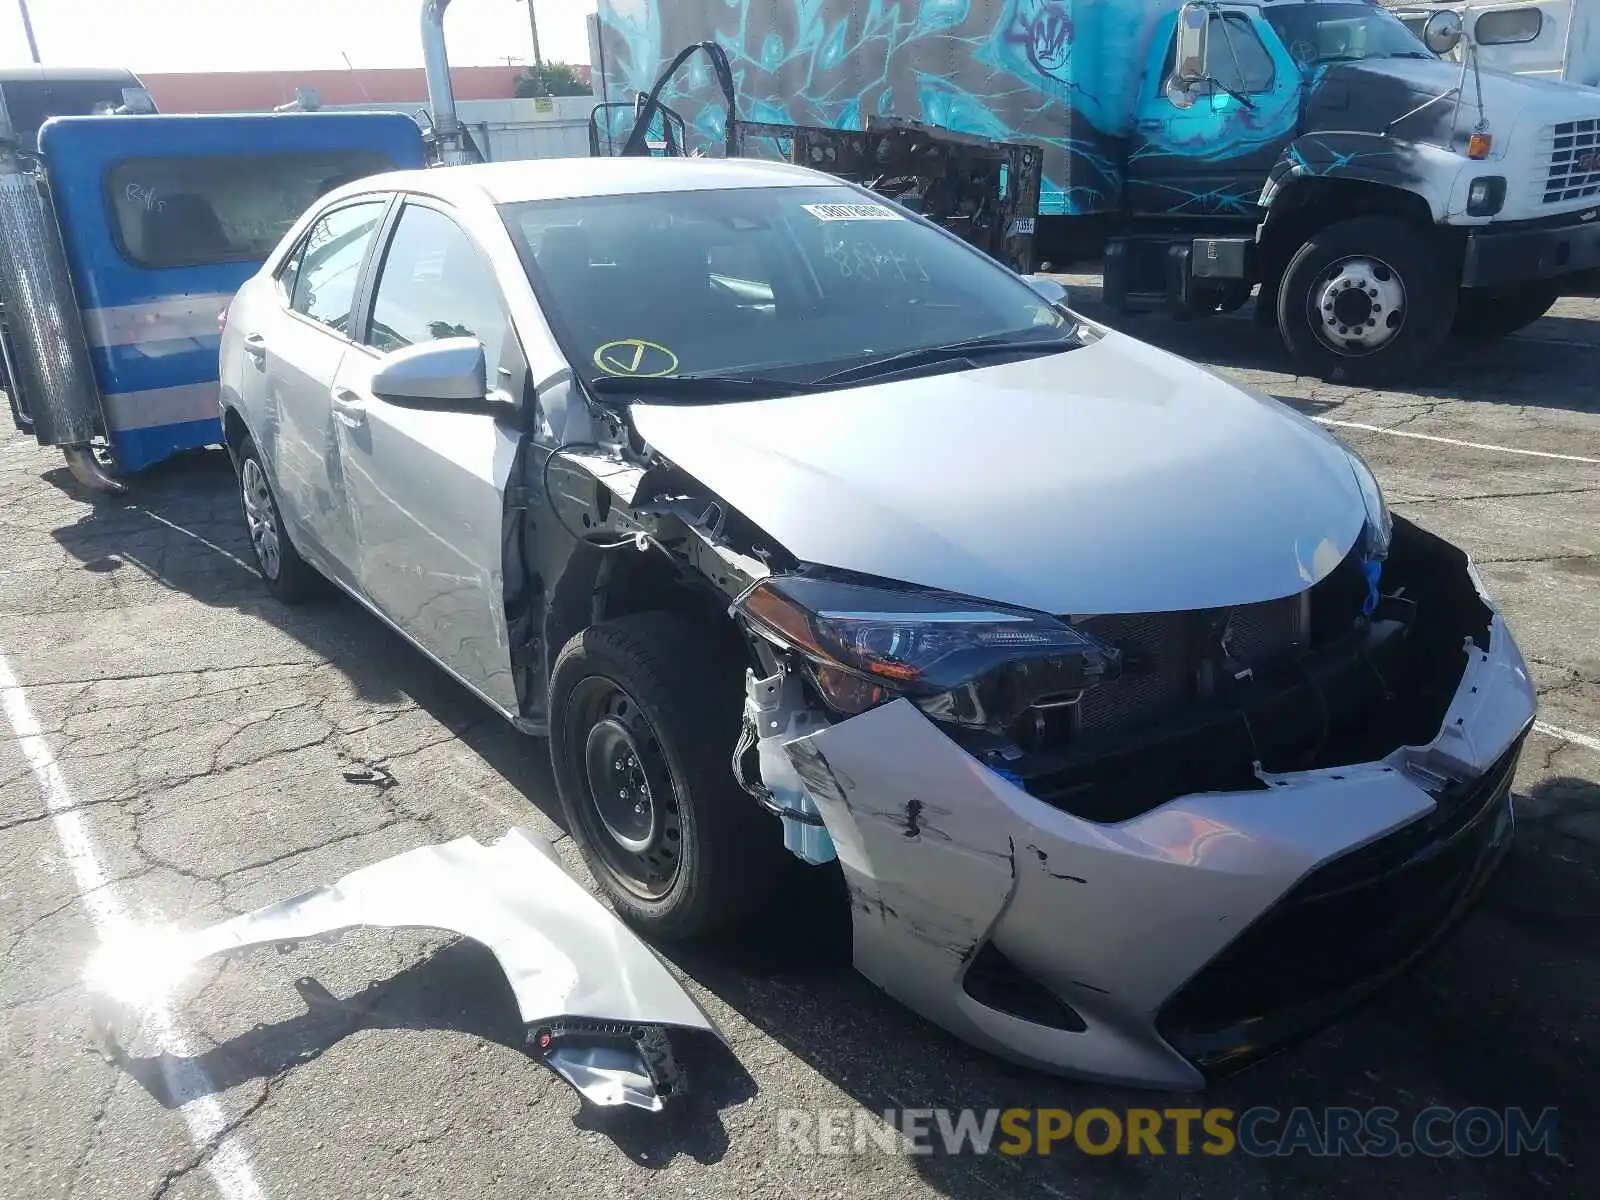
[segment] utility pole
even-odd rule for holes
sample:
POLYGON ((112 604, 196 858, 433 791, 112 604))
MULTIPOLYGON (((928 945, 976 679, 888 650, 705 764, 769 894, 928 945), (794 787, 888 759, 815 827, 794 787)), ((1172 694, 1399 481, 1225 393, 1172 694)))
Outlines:
POLYGON ((526 0, 527 4, 532 42, 533 57, 535 70, 542 73, 543 63, 540 46, 535 5, 535 0, 526 0))
MULTIPOLYGON (((27 0, 18 0, 18 4, 23 27, 33 63, 37 65, 41 60, 30 17, 27 0)), ((533 0, 529 0, 530 16, 532 12, 532 4, 533 0)), ((537 37, 535 33, 535 44, 537 48, 537 37)))

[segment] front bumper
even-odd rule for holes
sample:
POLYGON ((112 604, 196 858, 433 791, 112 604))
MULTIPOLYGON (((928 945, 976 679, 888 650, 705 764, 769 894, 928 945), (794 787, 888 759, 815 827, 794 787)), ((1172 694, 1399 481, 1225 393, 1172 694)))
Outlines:
POLYGON ((1473 229, 1467 234, 1461 281, 1464 287, 1495 287, 1551 279, 1600 266, 1600 209, 1592 209, 1551 222, 1543 222, 1513 229, 1500 229, 1490 225, 1473 229))
POLYGON ((1487 651, 1468 645, 1469 660, 1437 738, 1426 746, 1402 747, 1378 762, 1260 778, 1265 790, 1185 795, 1131 820, 1106 825, 1082 820, 1038 800, 968 755, 904 699, 784 744, 788 758, 831 834, 852 899, 855 966, 887 992, 963 1039, 1030 1067, 1113 1082, 1172 1088, 1199 1088, 1210 1071, 1237 1065, 1313 1028, 1406 965, 1462 911, 1498 859, 1510 829, 1509 783, 1534 707, 1533 685, 1500 616, 1493 617, 1487 651))

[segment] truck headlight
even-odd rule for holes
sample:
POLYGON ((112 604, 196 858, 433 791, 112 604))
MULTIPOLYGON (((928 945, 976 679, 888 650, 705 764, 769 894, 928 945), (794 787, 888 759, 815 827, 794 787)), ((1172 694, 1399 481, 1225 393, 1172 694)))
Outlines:
POLYGON ((803 657, 824 700, 837 711, 852 715, 899 696, 909 697, 936 719, 977 726, 1003 723, 1046 698, 1069 698, 1120 672, 1119 651, 1051 616, 936 591, 825 576, 796 574, 766 578, 733 605, 755 632, 803 657))
POLYGON ((1503 206, 1506 190, 1506 180, 1498 175, 1474 178, 1469 186, 1466 209, 1468 215, 1484 217, 1496 215, 1503 206))

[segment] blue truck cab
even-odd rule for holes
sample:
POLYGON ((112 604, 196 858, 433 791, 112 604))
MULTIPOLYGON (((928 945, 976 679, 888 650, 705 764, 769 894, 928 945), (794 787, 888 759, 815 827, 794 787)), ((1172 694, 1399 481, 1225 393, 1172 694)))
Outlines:
MULTIPOLYGON (((106 451, 118 472, 136 472, 181 451, 222 442, 217 401, 219 320, 236 289, 255 272, 297 217, 322 193, 358 177, 426 165, 422 130, 405 114, 332 112, 229 115, 125 115, 60 117, 45 122, 38 135, 39 180, 46 207, 52 209, 96 387, 106 451)), ((13 414, 23 428, 36 397, 14 396, 13 414)))

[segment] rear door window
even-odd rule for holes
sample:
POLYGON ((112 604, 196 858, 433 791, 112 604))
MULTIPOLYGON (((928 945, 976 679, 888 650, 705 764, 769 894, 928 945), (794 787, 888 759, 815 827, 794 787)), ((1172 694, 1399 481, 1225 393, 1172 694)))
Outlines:
POLYGON ((316 222, 290 260, 298 264, 293 273, 291 309, 342 334, 348 334, 351 311, 363 261, 386 210, 388 201, 376 201, 340 207, 316 222))
POLYGON ((392 162, 381 153, 369 151, 308 151, 278 154, 201 156, 126 159, 112 166, 107 177, 112 224, 124 256, 136 264, 156 268, 264 260, 300 215, 322 195, 342 184, 394 168, 392 162))

